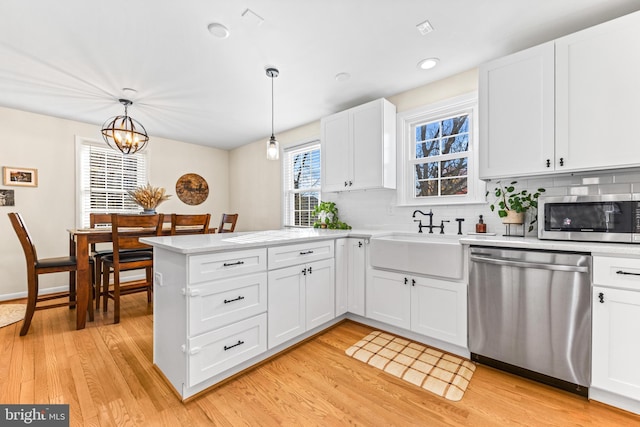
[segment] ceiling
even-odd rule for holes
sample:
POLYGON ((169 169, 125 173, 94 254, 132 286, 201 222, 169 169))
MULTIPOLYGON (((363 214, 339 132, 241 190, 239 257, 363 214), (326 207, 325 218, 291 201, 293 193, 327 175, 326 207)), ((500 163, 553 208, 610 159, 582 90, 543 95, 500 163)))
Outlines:
POLYGON ((275 134, 373 99, 393 95, 472 68, 487 61, 640 9, 640 0, 233 0, 114 0, 106 1, 66 0, 0 0, 0 106, 101 125, 106 119, 124 112, 117 99, 123 97, 134 100, 128 113, 143 124, 150 135, 160 137, 226 149, 269 138, 271 127, 271 81, 264 71, 267 66, 276 66, 281 74, 274 80, 275 134), (221 23, 231 32, 228 38, 217 38, 208 31, 209 23, 221 23), (427 71, 416 68, 419 60, 431 57, 440 58, 438 66, 427 71), (423 36, 418 32, 417 25, 427 20, 435 30, 423 36), (347 81, 335 80, 338 73, 351 74, 347 81), (134 95, 122 88, 135 88, 134 95))

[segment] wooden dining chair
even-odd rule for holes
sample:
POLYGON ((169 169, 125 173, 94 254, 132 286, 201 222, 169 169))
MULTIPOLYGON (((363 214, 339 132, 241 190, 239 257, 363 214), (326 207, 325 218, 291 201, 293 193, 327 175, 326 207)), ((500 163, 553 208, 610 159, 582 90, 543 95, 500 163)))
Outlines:
POLYGON ((195 215, 185 214, 171 214, 171 235, 182 234, 206 234, 209 232, 210 214, 199 214, 195 215))
MULTIPOLYGON (((112 247, 105 249, 97 249, 96 244, 94 243, 90 245, 90 255, 94 262, 94 272, 93 295, 92 295, 95 300, 95 306, 98 310, 100 306, 100 296, 101 294, 100 289, 102 278, 102 257, 106 255, 112 255, 113 251, 112 247)), ((111 213, 90 213, 90 228, 107 227, 111 227, 112 215, 111 213)))
POLYGON ((238 218, 238 214, 227 214, 223 213, 222 216, 220 225, 218 229, 218 233, 223 233, 232 232, 235 230, 236 224, 238 218))
MULTIPOLYGON (((38 278, 41 274, 77 271, 77 264, 75 256, 70 256, 51 258, 38 258, 35 246, 22 217, 19 213, 8 213, 11 223, 18 237, 25 255, 27 270, 27 282, 28 288, 26 313, 20 333, 20 337, 26 335, 29 329, 35 311, 40 310, 65 306, 75 307, 76 301, 75 282, 69 283, 69 291, 61 292, 53 294, 39 295, 39 283, 38 278), (68 301, 52 304, 38 305, 43 302, 65 298, 68 301)), ((89 304, 90 318, 93 318, 93 305, 89 304)))
POLYGON ((103 311, 108 311, 108 299, 114 299, 114 323, 120 323, 120 296, 143 291, 147 291, 147 301, 151 302, 153 283, 153 254, 152 247, 138 241, 140 237, 161 235, 164 214, 147 215, 125 214, 111 214, 113 254, 102 256, 102 283, 103 311), (124 271, 138 270, 145 269, 145 280, 135 280, 121 283, 120 273, 124 271), (113 273, 113 286, 109 287, 109 280, 113 273))

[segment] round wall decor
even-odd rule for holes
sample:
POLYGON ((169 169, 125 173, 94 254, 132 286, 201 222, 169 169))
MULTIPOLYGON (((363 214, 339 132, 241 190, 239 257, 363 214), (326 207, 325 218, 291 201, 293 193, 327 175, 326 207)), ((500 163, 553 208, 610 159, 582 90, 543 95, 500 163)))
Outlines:
POLYGON ((197 174, 191 173, 183 175, 179 178, 176 184, 176 193, 179 199, 186 204, 191 205, 198 205, 202 203, 207 199, 209 192, 208 184, 204 178, 197 174))

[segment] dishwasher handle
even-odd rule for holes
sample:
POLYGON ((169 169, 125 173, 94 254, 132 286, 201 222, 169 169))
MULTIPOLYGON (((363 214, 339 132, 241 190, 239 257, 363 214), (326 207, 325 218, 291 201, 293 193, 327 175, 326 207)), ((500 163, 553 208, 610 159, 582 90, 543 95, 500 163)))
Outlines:
POLYGON ((503 266, 509 266, 525 268, 532 268, 546 270, 571 272, 586 273, 590 272, 588 266, 565 265, 559 264, 513 260, 514 259, 495 258, 483 256, 471 255, 470 260, 474 262, 498 265, 503 266))

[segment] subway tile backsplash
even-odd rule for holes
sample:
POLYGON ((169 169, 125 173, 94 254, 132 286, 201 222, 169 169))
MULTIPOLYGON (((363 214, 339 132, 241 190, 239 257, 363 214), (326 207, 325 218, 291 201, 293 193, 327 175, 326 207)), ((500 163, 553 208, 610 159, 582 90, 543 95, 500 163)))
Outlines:
MULTIPOLYGON (((453 234, 457 232, 456 218, 464 218, 462 225, 463 233, 474 232, 479 215, 483 215, 488 231, 501 235, 505 233, 505 228, 497 214, 489 210, 489 203, 427 206, 397 206, 396 190, 368 190, 340 193, 323 193, 323 199, 336 202, 339 209, 340 218, 355 228, 366 229, 388 229, 417 232, 418 228, 411 213, 417 208, 427 213, 431 208, 433 212, 433 223, 438 225, 443 221, 451 221, 445 224, 445 234, 453 234)), ((532 192, 541 187, 546 189, 545 196, 588 195, 632 193, 640 193, 640 170, 621 170, 543 177, 538 177, 503 179, 502 182, 518 181, 517 188, 526 188, 532 192)), ((428 223, 429 218, 418 214, 416 219, 422 219, 423 223, 428 223)), ((487 188, 492 189, 495 181, 487 182, 487 188)), ((530 235, 534 235, 538 232, 534 230, 530 235)))

